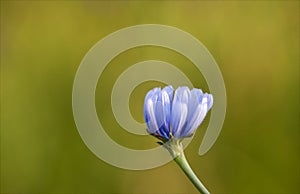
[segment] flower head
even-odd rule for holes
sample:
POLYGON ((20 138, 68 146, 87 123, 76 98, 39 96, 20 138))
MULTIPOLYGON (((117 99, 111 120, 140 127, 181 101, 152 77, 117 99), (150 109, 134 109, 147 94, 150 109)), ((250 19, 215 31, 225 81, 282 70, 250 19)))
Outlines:
POLYGON ((173 90, 172 86, 168 86, 162 89, 160 88, 155 88, 149 91, 145 97, 144 106, 144 115, 146 123, 148 128, 148 132, 158 138, 164 141, 169 140, 173 138, 180 139, 192 136, 197 128, 201 124, 207 113, 211 108, 213 104, 213 98, 211 94, 203 93, 201 89, 195 88, 191 90, 187 87, 181 87, 177 88, 173 97, 173 90))

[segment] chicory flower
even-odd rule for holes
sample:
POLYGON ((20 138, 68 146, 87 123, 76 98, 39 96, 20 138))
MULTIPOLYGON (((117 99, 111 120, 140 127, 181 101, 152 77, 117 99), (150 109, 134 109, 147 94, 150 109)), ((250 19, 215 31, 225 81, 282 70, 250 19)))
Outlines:
POLYGON ((155 88, 149 91, 145 97, 144 106, 144 115, 145 119, 148 129, 147 129, 150 134, 156 137, 165 142, 173 138, 180 139, 192 136, 196 130, 202 122, 205 117, 207 113, 211 108, 213 104, 213 96, 207 93, 203 93, 201 89, 195 88, 191 90, 187 87, 178 87, 175 92, 174 97, 173 96, 174 91, 171 85, 164 88, 155 88))

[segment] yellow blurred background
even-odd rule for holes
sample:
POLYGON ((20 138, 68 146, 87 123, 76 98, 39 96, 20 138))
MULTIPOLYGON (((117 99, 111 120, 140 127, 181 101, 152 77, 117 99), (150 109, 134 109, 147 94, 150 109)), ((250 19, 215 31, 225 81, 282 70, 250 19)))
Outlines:
MULTIPOLYGON (((215 58, 222 72, 227 92, 227 113, 223 129, 213 148, 204 156, 198 156, 198 149, 208 123, 207 118, 197 132, 192 142, 185 151, 193 169, 212 193, 299 193, 300 172, 299 93, 299 1, 131 1, 1 1, 1 189, 1 193, 196 193, 196 190, 174 162, 152 170, 138 171, 123 170, 107 164, 96 157, 85 145, 77 132, 72 113, 72 86, 76 71, 83 57, 94 44, 107 35, 124 27, 148 23, 170 25, 191 33, 205 45, 215 58)), ((149 136, 139 136, 128 133, 117 124, 110 106, 110 95, 114 82, 124 69, 139 61, 150 59, 164 60, 175 65, 188 75, 194 85, 208 91, 207 85, 201 75, 190 62, 178 54, 169 50, 156 47, 144 47, 126 51, 113 60, 105 70, 98 83, 96 94, 96 103, 99 119, 111 137, 120 144, 134 149, 144 149, 156 146, 154 138, 149 136)), ((130 101, 131 112, 137 120, 143 121, 143 100, 146 90, 164 84, 157 82, 142 83, 132 94, 130 101)))

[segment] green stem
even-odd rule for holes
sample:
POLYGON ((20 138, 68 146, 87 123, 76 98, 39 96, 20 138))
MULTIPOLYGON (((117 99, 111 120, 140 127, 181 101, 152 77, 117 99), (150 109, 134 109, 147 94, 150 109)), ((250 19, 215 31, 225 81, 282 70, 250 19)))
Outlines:
POLYGON ((176 161, 176 162, 184 172, 189 179, 198 190, 200 193, 205 194, 209 194, 209 192, 197 177, 189 165, 187 161, 183 152, 183 150, 178 156, 173 159, 176 161))

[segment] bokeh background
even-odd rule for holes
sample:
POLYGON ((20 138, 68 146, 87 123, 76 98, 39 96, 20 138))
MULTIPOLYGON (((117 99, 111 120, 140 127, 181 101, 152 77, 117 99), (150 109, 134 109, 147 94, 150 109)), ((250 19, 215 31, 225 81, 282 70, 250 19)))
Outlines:
MULTIPOLYGON (((198 149, 208 123, 208 118, 198 130, 192 142, 185 151, 192 167, 212 193, 300 193, 299 94, 299 1, 119 1, 1 1, 1 189, 1 193, 193 193, 197 192, 176 164, 172 162, 155 169, 142 171, 132 171, 120 169, 105 163, 96 157, 85 145, 77 132, 72 113, 72 86, 76 71, 83 57, 95 43, 109 34, 122 28, 139 24, 154 23, 174 26, 190 33, 202 42, 214 56, 222 72, 226 85, 228 101, 227 113, 223 129, 213 148, 204 156, 198 156, 198 149)), ((139 61, 150 59, 164 60, 173 64, 189 76, 194 85, 208 91, 207 85, 200 72, 184 57, 169 50, 156 47, 143 47, 126 51, 114 59, 105 70, 98 83, 96 94, 96 104, 99 118, 110 137, 122 145, 137 149, 145 149, 156 146, 154 138, 149 136, 138 136, 128 133, 117 124, 110 106, 110 95, 113 84, 122 71, 139 61)), ((158 82, 147 82, 138 86, 131 95, 130 104, 132 115, 139 121, 143 120, 142 110, 143 98, 147 90, 155 86, 163 86, 158 82)))

